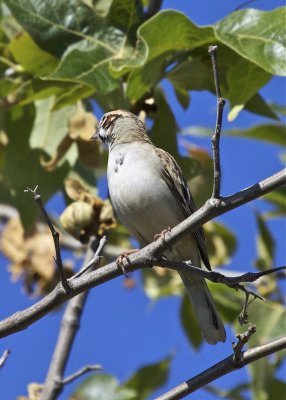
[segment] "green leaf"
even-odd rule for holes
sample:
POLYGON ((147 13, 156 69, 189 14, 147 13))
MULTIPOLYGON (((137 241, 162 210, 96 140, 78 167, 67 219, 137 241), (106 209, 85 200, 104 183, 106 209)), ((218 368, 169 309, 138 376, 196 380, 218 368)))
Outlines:
POLYGON ((198 91, 207 90, 213 93, 215 92, 211 71, 205 64, 203 61, 195 57, 194 59, 182 62, 166 74, 166 78, 174 85, 174 88, 179 88, 181 89, 198 91))
POLYGON ((233 136, 238 136, 245 137, 251 139, 260 140, 264 141, 281 146, 285 146, 286 142, 286 127, 282 124, 265 124, 261 125, 254 126, 245 130, 239 130, 233 129, 224 131, 222 135, 233 136))
POLYGON ((184 54, 197 47, 207 43, 214 39, 212 28, 208 27, 198 27, 183 14, 173 10, 165 10, 158 13, 143 24, 138 30, 138 38, 145 43, 148 48, 148 56, 144 66, 136 69, 129 75, 128 80, 127 94, 132 103, 137 101, 165 76, 167 66, 176 61, 176 57, 184 54))
POLYGON ((206 138, 204 137, 210 137, 214 132, 214 130, 210 128, 203 126, 196 126, 192 125, 194 126, 188 126, 184 128, 181 132, 181 134, 187 137, 189 136, 191 141, 191 136, 200 137, 206 138))
POLYGON ((81 84, 77 85, 78 84, 73 84, 66 88, 65 92, 63 90, 57 94, 54 106, 53 107, 53 111, 55 111, 63 108, 64 107, 73 105, 77 102, 81 100, 89 98, 90 96, 94 94, 94 89, 90 87, 81 84))
MULTIPOLYGON (((286 310, 283 304, 277 302, 271 301, 267 302, 263 302, 259 300, 255 300, 249 307, 248 311, 249 315, 249 319, 252 323, 256 325, 257 330, 255 335, 253 335, 250 341, 250 347, 258 345, 264 344, 276 338, 282 337, 285 333, 286 325, 286 310), (267 323, 265 323, 265 316, 267 316, 267 323)), ((283 355, 277 352, 277 358, 283 355)))
POLYGON ((189 298, 185 295, 183 298, 181 305, 180 312, 180 319, 186 335, 191 345, 197 350, 199 349, 203 341, 202 337, 196 318, 192 307, 190 303, 189 298))
POLYGON ((30 104, 36 101, 36 100, 40 100, 45 99, 52 96, 57 96, 68 91, 70 87, 75 85, 65 82, 54 82, 44 81, 40 79, 35 78, 25 83, 25 91, 21 98, 20 105, 25 105, 30 104))
POLYGON ((7 4, 17 19, 42 49, 62 58, 56 70, 49 75, 49 79, 74 82, 90 86, 103 94, 111 93, 117 86, 119 82, 110 72, 110 68, 115 72, 131 68, 145 61, 146 55, 146 46, 142 41, 136 48, 136 30, 143 18, 140 2, 130 2, 126 0, 114 0, 108 10, 108 14, 103 17, 98 8, 93 9, 80 0, 73 0, 69 2, 62 0, 53 1, 53 3, 40 3, 35 0, 7 0, 7 4))
MULTIPOLYGON (((36 116, 32 132, 30 138, 30 145, 32 149, 42 149, 45 153, 51 157, 54 155, 59 144, 68 133, 69 129, 69 121, 76 111, 76 106, 68 106, 60 110, 52 111, 56 100, 53 96, 44 100, 39 100, 35 102, 36 110, 36 116)), ((70 165, 74 165, 78 154, 72 146, 62 161, 69 160, 70 165)))
POLYGON ((278 379, 272 379, 269 385, 268 391, 269 399, 283 399, 284 395, 285 397, 286 389, 286 384, 285 382, 278 379))
POLYGON ((111 110, 120 109, 130 109, 130 104, 127 99, 123 95, 123 90, 122 85, 120 85, 112 92, 107 96, 102 96, 101 93, 95 92, 92 97, 96 100, 97 104, 106 112, 111 110))
POLYGON ((2 172, 3 176, 3 182, 10 192, 13 200, 13 204, 18 210, 25 227, 31 226, 39 212, 38 208, 29 195, 24 193, 24 189, 28 186, 33 188, 38 184, 43 201, 47 200, 57 191, 62 187, 62 183, 69 170, 69 165, 65 163, 53 173, 46 172, 39 164, 39 160, 43 153, 40 149, 30 149, 29 144, 29 140, 35 116, 34 107, 30 106, 23 107, 15 106, 5 115, 5 128, 9 138, 9 142, 5 149, 5 160, 2 172))
POLYGON ((60 63, 58 67, 47 79, 57 80, 77 83, 89 86, 95 89, 103 95, 109 93, 115 89, 118 85, 117 80, 110 75, 109 70, 109 64, 115 56, 114 52, 101 46, 96 43, 93 43, 88 40, 85 40, 70 46, 63 59, 60 63))
POLYGON ((165 269, 156 269, 144 269, 142 272, 143 285, 145 293, 149 298, 153 300, 157 300, 162 297, 165 297, 173 295, 180 295, 183 289, 182 285, 181 280, 178 273, 165 269))
POLYGON ((18 89, 19 85, 17 82, 13 81, 12 81, 8 78, 9 79, 2 78, 0 82, 0 97, 3 98, 14 92, 18 89))
MULTIPOLYGON (((220 82, 223 96, 229 100, 231 104, 231 109, 229 119, 233 120, 243 108, 249 109, 249 102, 261 87, 262 87, 270 80, 271 75, 256 65, 243 58, 233 51, 222 44, 219 48, 218 59, 218 68, 220 72, 220 82)), ((207 64, 205 58, 205 47, 201 47, 194 55, 192 60, 185 61, 177 65, 174 69, 167 73, 166 77, 170 80, 176 90, 192 90, 199 91, 208 90, 215 95, 215 91, 211 68, 207 64)), ((262 110, 267 117, 276 118, 269 106, 265 106, 266 110, 262 110)), ((259 104, 255 106, 258 108, 259 104)))
POLYGON ((137 392, 133 390, 126 387, 121 387, 117 379, 111 375, 103 374, 94 374, 83 381, 72 395, 72 400, 130 400, 134 400, 137 392))
POLYGON ((279 118, 275 113, 274 111, 267 103, 259 93, 257 93, 246 103, 245 108, 246 110, 254 114, 269 118, 276 120, 279 120, 279 118))
POLYGON ((166 383, 169 375, 171 357, 168 357, 157 363, 151 364, 141 368, 130 378, 124 383, 120 385, 116 378, 110 375, 104 374, 95 374, 84 380, 84 381, 75 391, 72 396, 73 400, 136 400, 144 400, 155 390, 166 383))
POLYGON ((92 10, 84 2, 77 0, 72 0, 68 2, 64 0, 52 0, 48 2, 40 2, 36 0, 5 0, 6 5, 9 7, 15 18, 25 29, 39 46, 42 49, 58 57, 62 55, 70 45, 89 35, 92 35, 101 23, 100 19, 96 17, 92 10))
POLYGON ((58 59, 46 52, 42 50, 38 47, 27 33, 23 33, 17 36, 10 41, 9 47, 15 60, 24 68, 24 70, 32 73, 36 76, 42 76, 47 74, 54 70, 58 63, 58 59))
MULTIPOLYGON (((236 129, 231 129, 223 131, 223 136, 238 136, 245 137, 251 139, 260 140, 268 142, 276 145, 285 146, 286 142, 286 129, 284 125, 276 123, 278 124, 265 124, 254 126, 244 130, 236 129)), ((182 130, 182 134, 187 136, 210 137, 213 133, 213 129, 205 127, 192 126, 188 126, 182 130)))
POLYGON ((286 212, 286 188, 284 187, 285 188, 280 188, 273 191, 263 196, 263 199, 268 201, 274 205, 275 209, 271 211, 264 213, 264 217, 266 217, 285 216, 286 212))
POLYGON ((188 106, 189 108, 190 100, 190 96, 187 90, 186 90, 182 87, 178 86, 174 86, 175 94, 178 101, 180 103, 184 110, 187 110, 188 106))
POLYGON ((286 106, 281 105, 273 102, 270 102, 269 105, 273 110, 274 112, 283 116, 286 116, 286 106))
POLYGON ((271 74, 286 76, 285 55, 285 47, 286 43, 285 36, 285 28, 286 8, 282 7, 272 11, 262 11, 254 9, 239 10, 229 15, 219 22, 214 25, 214 31, 217 38, 226 45, 245 58, 258 65, 271 74))
POLYGON ((190 179, 190 177, 193 177, 198 173, 200 165, 196 160, 185 157, 180 156, 178 152, 177 137, 176 133, 178 128, 175 117, 169 105, 166 100, 162 91, 159 89, 155 91, 155 97, 154 95, 157 110, 152 116, 154 122, 150 132, 150 136, 152 140, 157 147, 162 148, 170 153, 176 160, 179 164, 183 172, 185 179, 190 179))
MULTIPOLYGON (((249 348, 264 344, 269 342, 284 335, 286 328, 286 312, 285 308, 282 304, 275 302, 262 302, 257 300, 248 307, 249 321, 257 326, 256 333, 251 338, 249 342, 249 348)), ((270 388, 273 384, 273 380, 276 372, 277 362, 285 357, 285 350, 277 353, 271 357, 266 357, 248 365, 251 376, 251 382, 252 398, 259 399, 271 399, 276 397, 269 397, 270 388)), ((240 332, 246 329, 241 327, 240 328, 237 323, 236 328, 240 332)))
POLYGON ((152 115, 153 119, 153 124, 150 132, 150 136, 152 140, 157 147, 162 148, 167 151, 173 155, 178 155, 177 142, 176 134, 177 132, 177 125, 175 117, 165 97, 163 92, 161 90, 157 90, 155 94, 155 103, 157 108, 156 112, 152 115))
POLYGON ((84 85, 75 84, 70 82, 54 81, 45 81, 38 79, 33 79, 26 84, 26 89, 21 101, 19 103, 20 105, 24 105, 32 103, 37 100, 41 100, 52 96, 56 96, 52 110, 53 111, 57 110, 68 105, 71 105, 82 99, 89 97, 94 93, 94 89, 84 85))
POLYGON ((259 67, 252 63, 248 62, 242 58, 238 62, 234 62, 232 68, 231 67, 227 76, 228 84, 228 99, 230 100, 230 104, 231 108, 228 114, 228 120, 233 121, 237 116, 240 111, 244 108, 247 103, 256 93, 263 86, 270 81, 271 75, 259 67))
POLYGON ((144 400, 148 398, 151 394, 154 391, 163 385, 167 382, 169 375, 171 357, 168 357, 157 363, 151 364, 141 368, 125 383, 123 385, 124 388, 127 388, 137 392, 136 397, 133 399, 140 400, 144 400))
POLYGON ((234 234, 223 224, 218 222, 211 221, 204 225, 205 231, 209 257, 210 257, 210 262, 212 266, 216 266, 229 263, 231 255, 233 254, 236 248, 236 238, 234 234))
POLYGON ((275 248, 275 242, 264 220, 260 214, 256 213, 256 219, 258 226, 257 248, 258 256, 257 260, 255 261, 255 265, 261 270, 270 269, 273 265, 274 254, 275 248))
POLYGON ((212 282, 208 282, 208 286, 217 306, 219 313, 223 319, 229 323, 233 323, 233 322, 237 321, 239 315, 242 310, 245 297, 241 292, 238 292, 224 285, 220 285, 212 282))
POLYGON ((192 145, 188 143, 183 144, 187 149, 193 162, 196 161, 198 164, 197 168, 197 172, 195 176, 188 180, 188 185, 191 190, 191 192, 197 206, 198 207, 202 206, 205 202, 211 195, 212 188, 213 182, 213 162, 207 150, 204 149, 197 146, 192 145))
POLYGON ((242 57, 234 51, 227 47, 219 44, 218 55, 218 65, 220 76, 222 95, 230 101, 230 111, 228 115, 228 120, 234 120, 243 108, 248 108, 248 102, 257 94, 258 90, 264 86, 271 78, 271 75, 247 59, 242 57))

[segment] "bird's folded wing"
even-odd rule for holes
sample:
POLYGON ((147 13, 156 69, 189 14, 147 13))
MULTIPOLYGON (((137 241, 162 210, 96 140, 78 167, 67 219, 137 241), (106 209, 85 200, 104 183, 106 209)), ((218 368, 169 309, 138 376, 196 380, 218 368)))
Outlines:
MULTIPOLYGON (((176 199, 182 211, 185 218, 189 217, 192 213, 196 211, 196 207, 187 184, 184 178, 181 170, 174 158, 168 153, 162 149, 156 148, 156 152, 161 163, 161 173, 163 178, 176 199)), ((202 260, 204 264, 207 269, 211 270, 211 268, 206 248, 205 241, 205 237, 204 232, 202 226, 193 232, 196 239, 202 260)))

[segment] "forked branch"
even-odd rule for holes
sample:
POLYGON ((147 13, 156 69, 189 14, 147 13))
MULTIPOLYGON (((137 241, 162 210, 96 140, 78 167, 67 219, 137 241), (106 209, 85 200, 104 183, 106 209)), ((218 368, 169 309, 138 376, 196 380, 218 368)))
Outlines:
POLYGON ((54 260, 57 266, 61 281, 62 285, 66 292, 68 294, 70 290, 69 284, 66 276, 65 273, 62 261, 60 246, 59 239, 59 233, 54 227, 46 211, 42 201, 41 196, 37 191, 38 187, 38 184, 34 189, 28 188, 24 191, 32 193, 35 201, 38 205, 49 228, 54 242, 55 251, 56 257, 54 257, 54 260))
MULTIPOLYGON (((98 365, 94 366, 88 366, 84 367, 70 377, 64 378, 65 370, 77 332, 80 326, 80 322, 86 300, 87 298, 88 292, 87 290, 69 301, 62 319, 60 331, 51 361, 46 379, 40 399, 41 400, 52 400, 58 398, 66 384, 74 380, 80 376, 92 370, 99 370, 102 368, 98 365)), ((82 270, 81 268, 82 275, 86 273, 88 269, 95 269, 98 265, 101 259, 100 254, 106 242, 106 238, 92 240, 86 252, 86 254, 82 270), (93 251, 97 248, 95 252, 93 251)))
MULTIPOLYGON (((150 260, 158 259, 164 253, 165 249, 171 246, 182 238, 200 227, 200 226, 216 217, 264 195, 273 190, 286 184, 286 168, 279 172, 256 184, 232 195, 221 199, 212 199, 206 202, 205 205, 175 227, 170 232, 165 238, 164 243, 160 240, 155 241, 129 257, 129 262, 124 262, 124 267, 127 273, 139 269, 145 268, 150 266, 150 260)), ((113 262, 85 275, 81 276, 76 279, 69 279, 70 291, 68 297, 61 285, 57 285, 54 290, 38 302, 26 309, 10 316, 0 322, 0 337, 4 337, 27 328, 55 308, 69 299, 91 288, 100 285, 123 274, 118 268, 115 262, 113 262)))
POLYGON ((156 399, 157 400, 179 400, 219 378, 220 377, 237 370, 257 360, 286 348, 286 337, 282 337, 266 344, 259 346, 253 348, 241 353, 238 358, 233 354, 199 374, 192 378, 182 383, 156 399))

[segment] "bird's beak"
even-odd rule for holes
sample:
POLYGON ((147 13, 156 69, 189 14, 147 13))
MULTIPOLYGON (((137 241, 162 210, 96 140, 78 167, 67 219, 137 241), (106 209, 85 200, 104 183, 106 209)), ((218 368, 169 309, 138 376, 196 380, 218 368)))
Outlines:
POLYGON ((99 135, 99 131, 97 127, 94 133, 91 137, 90 140, 99 140, 100 139, 99 135))

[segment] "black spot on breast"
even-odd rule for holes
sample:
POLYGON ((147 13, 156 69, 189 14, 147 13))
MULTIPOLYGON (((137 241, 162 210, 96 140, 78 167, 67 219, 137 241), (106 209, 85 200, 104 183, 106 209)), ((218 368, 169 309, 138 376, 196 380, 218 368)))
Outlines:
POLYGON ((115 164, 118 165, 122 166, 124 161, 124 155, 122 154, 120 154, 119 159, 118 157, 115 161, 115 164))
POLYGON ((122 165, 123 165, 124 157, 125 156, 121 156, 119 160, 119 164, 122 165))

